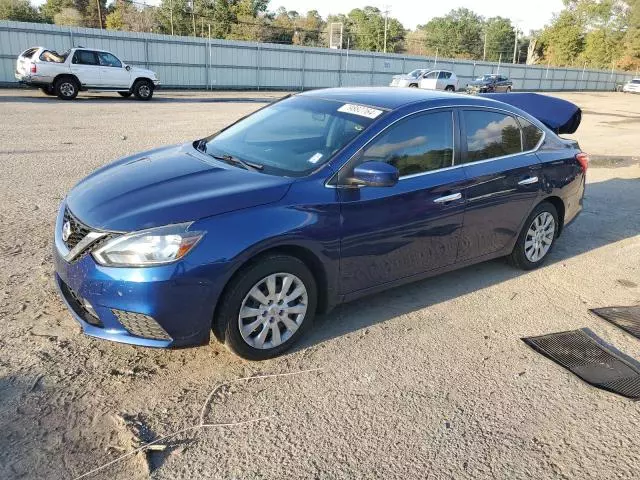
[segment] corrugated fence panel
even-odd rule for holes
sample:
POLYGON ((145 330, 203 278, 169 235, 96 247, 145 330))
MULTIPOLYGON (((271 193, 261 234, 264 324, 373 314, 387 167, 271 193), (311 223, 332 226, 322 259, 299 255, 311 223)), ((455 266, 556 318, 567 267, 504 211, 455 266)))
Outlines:
POLYGON ((375 53, 247 42, 172 36, 147 33, 125 32, 6 21, 0 21, 0 84, 15 84, 14 72, 16 57, 29 47, 40 46, 63 51, 75 45, 111 51, 127 63, 147 67, 157 72, 163 86, 180 88, 271 89, 297 90, 322 87, 388 85, 393 75, 407 73, 412 70, 435 68, 455 71, 459 79, 459 88, 463 88, 474 78, 487 73, 500 73, 512 79, 515 90, 612 90, 616 84, 632 79, 632 74, 621 72, 555 68, 446 59, 408 55, 375 53))

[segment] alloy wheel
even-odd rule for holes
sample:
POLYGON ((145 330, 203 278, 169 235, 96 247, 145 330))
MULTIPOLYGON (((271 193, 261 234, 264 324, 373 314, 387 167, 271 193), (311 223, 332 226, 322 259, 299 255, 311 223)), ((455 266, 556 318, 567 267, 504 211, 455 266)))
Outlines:
POLYGON ((249 291, 241 305, 238 317, 238 326, 243 340, 250 346, 257 349, 270 349, 281 345, 294 335, 301 325, 307 312, 308 302, 308 294, 304 283, 295 275, 281 272, 272 274, 258 281, 249 291))
POLYGON ((139 86, 138 91, 139 95, 143 98, 145 98, 149 97, 150 93, 150 88, 148 85, 144 84, 139 86))
POLYGON ((68 97, 72 97, 75 92, 75 87, 72 83, 68 82, 65 82, 60 85, 60 91, 63 96, 68 97))
POLYGON ((536 216, 532 222, 526 234, 524 246, 524 252, 527 259, 531 262, 535 263, 542 259, 550 249, 554 239, 555 233, 555 221, 552 214, 545 211, 536 216))

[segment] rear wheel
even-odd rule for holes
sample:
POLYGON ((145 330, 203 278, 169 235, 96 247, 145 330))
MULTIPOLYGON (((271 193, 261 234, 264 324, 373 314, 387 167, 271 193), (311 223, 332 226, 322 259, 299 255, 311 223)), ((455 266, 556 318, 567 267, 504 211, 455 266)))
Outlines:
POLYGON ((56 80, 54 88, 55 94, 61 99, 66 100, 70 100, 75 99, 78 93, 79 87, 77 81, 73 78, 69 77, 64 77, 56 80))
POLYGON ((152 99, 154 86, 150 81, 146 80, 139 80, 134 84, 133 89, 133 93, 138 100, 148 100, 152 99))
POLYGON ((509 257, 509 260, 512 265, 525 270, 530 270, 542 265, 552 248, 556 239, 559 227, 557 210, 550 202, 543 202, 537 206, 527 219, 512 252, 509 257))
POLYGON ((445 89, 445 91, 454 92, 455 92, 455 87, 452 85, 448 85, 445 89))
POLYGON ((118 94, 123 97, 125 98, 129 98, 132 94, 132 92, 130 91, 119 91, 118 94))
POLYGON ((56 94, 56 93, 53 86, 49 86, 45 87, 41 87, 40 90, 40 91, 46 95, 51 96, 55 96, 56 94))
POLYGON ((273 254, 265 257, 243 269, 231 282, 223 297, 214 322, 214 328, 218 336, 223 336, 225 343, 233 352, 248 360, 261 360, 277 356, 291 347, 311 325, 314 319, 317 302, 317 289, 314 277, 305 264, 297 258, 279 254, 273 254))
POLYGON ((511 87, 507 87, 506 92, 506 93, 510 93, 512 90, 512 88, 511 87))

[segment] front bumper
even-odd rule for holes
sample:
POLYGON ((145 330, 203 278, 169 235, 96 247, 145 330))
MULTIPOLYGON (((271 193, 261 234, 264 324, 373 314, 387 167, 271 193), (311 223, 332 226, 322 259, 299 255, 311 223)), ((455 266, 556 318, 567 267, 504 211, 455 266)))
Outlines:
POLYGON ((186 259, 176 263, 162 266, 139 268, 105 267, 98 264, 89 253, 69 262, 64 259, 65 247, 61 239, 62 221, 65 205, 63 204, 56 225, 54 252, 55 281, 62 298, 85 334, 99 338, 129 344, 151 347, 171 347, 199 345, 208 342, 214 308, 222 287, 215 279, 224 277, 224 264, 214 264, 202 266, 190 265, 186 259))

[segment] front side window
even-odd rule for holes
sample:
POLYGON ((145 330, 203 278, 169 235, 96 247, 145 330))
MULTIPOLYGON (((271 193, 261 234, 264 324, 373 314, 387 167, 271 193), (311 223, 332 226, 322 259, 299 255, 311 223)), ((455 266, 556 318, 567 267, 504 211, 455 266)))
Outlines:
POLYGON ((99 65, 99 63, 95 52, 84 50, 79 50, 74 53, 73 62, 74 64, 89 65, 99 65))
POLYGON ((640 84, 640 79, 634 79, 629 83, 636 84, 640 84))
POLYGON ((451 110, 431 113, 416 115, 392 125, 365 148, 358 162, 377 161, 389 163, 398 168, 400 177, 425 172, 451 166, 453 161, 453 123, 451 110))
POLYGON ((483 160, 522 152, 521 133, 519 126, 512 116, 500 113, 480 110, 465 110, 463 114, 466 129, 467 151, 467 162, 483 160))
POLYGON ((100 65, 105 66, 121 68, 122 64, 119 59, 110 53, 104 52, 99 52, 98 55, 100 65))
POLYGON ((258 111, 208 139, 205 152, 215 157, 228 155, 263 166, 265 173, 289 176, 303 176, 315 170, 360 134, 377 118, 384 114, 383 110, 377 108, 309 97, 295 96, 279 102, 258 111))
POLYGON ((434 71, 436 72, 431 72, 427 73, 424 77, 426 79, 437 79, 438 77, 438 73, 440 72, 434 71))

